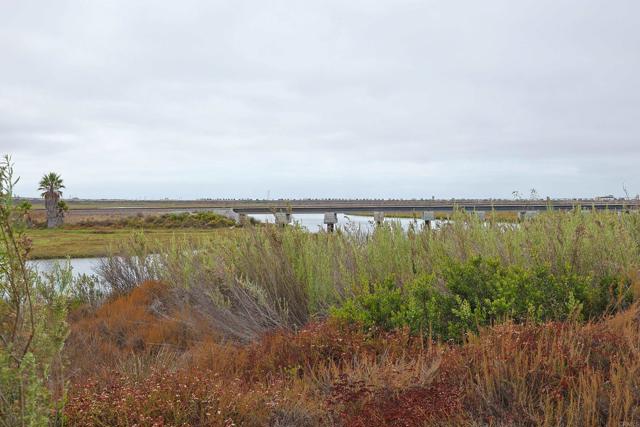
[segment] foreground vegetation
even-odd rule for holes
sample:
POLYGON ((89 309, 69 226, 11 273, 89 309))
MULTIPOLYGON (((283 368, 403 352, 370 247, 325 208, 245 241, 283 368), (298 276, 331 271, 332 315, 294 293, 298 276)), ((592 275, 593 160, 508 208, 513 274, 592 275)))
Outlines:
POLYGON ((75 323, 68 345, 80 378, 73 379, 65 414, 70 425, 138 425, 407 426, 440 425, 482 426, 486 425, 559 426, 636 425, 639 418, 640 340, 637 308, 596 323, 503 324, 485 329, 461 346, 434 343, 409 334, 406 330, 387 332, 362 329, 329 321, 311 324, 296 332, 279 331, 270 333, 247 345, 221 342, 212 331, 190 327, 181 309, 164 304, 164 314, 150 314, 148 307, 169 301, 166 285, 147 283, 128 296, 118 298, 90 317, 75 323), (78 349, 85 344, 97 350, 98 359, 78 349), (151 327, 135 328, 135 321, 151 327), (117 335, 127 337, 118 343, 117 335))
POLYGON ((162 252, 152 238, 138 235, 120 250, 131 255, 114 257, 104 262, 100 273, 112 296, 102 305, 94 303, 73 312, 65 355, 73 369, 68 372, 71 386, 65 415, 70 425, 154 425, 348 425, 468 425, 633 425, 639 423, 640 313, 636 302, 639 290, 640 218, 636 214, 550 212, 517 227, 485 222, 458 212, 453 223, 439 230, 413 229, 406 232, 393 225, 378 228, 374 234, 353 232, 309 234, 300 229, 254 228, 187 241, 176 240, 162 252))
POLYGON ((73 279, 67 267, 61 265, 43 278, 28 270, 24 261, 32 249, 24 233, 24 215, 11 202, 11 186, 2 186, 0 274, 0 425, 102 425, 397 426, 451 425, 474 426, 590 426, 640 425, 640 215, 603 212, 549 212, 516 225, 456 212, 451 223, 436 230, 385 225, 368 234, 357 230, 311 234, 300 228, 248 227, 228 232, 162 238, 152 233, 135 233, 101 264, 98 278, 83 276, 73 279))

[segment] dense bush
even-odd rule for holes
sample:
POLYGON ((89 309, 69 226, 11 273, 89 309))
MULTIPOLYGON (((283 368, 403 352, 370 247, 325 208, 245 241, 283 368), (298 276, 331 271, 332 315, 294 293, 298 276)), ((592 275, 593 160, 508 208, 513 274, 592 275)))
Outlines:
POLYGON ((466 331, 477 331, 478 327, 509 319, 521 322, 594 318, 629 306, 632 301, 631 285, 630 281, 614 277, 607 277, 595 282, 589 277, 566 271, 554 274, 548 267, 541 266, 529 269, 517 266, 503 266, 498 260, 476 257, 464 262, 450 262, 439 279, 434 275, 425 275, 401 286, 391 279, 372 286, 361 294, 345 301, 343 305, 333 310, 333 315, 338 318, 362 324, 366 327, 397 328, 408 326, 415 332, 428 333, 443 339, 461 339, 466 331))

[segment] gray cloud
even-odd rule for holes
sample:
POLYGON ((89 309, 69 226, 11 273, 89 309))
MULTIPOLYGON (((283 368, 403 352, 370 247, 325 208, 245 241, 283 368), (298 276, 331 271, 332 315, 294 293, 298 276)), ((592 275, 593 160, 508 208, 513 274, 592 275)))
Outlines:
POLYGON ((100 2, 7 0, 0 7, 0 152, 12 153, 23 178, 18 191, 33 195, 39 175, 53 169, 64 175, 69 195, 84 197, 264 197, 269 189, 275 197, 353 196, 412 197, 510 196, 512 190, 533 188, 552 196, 589 196, 602 193, 621 194, 623 183, 635 194, 640 191, 636 162, 640 159, 640 31, 636 23, 640 5, 635 1, 562 0, 414 1, 180 1, 100 2))

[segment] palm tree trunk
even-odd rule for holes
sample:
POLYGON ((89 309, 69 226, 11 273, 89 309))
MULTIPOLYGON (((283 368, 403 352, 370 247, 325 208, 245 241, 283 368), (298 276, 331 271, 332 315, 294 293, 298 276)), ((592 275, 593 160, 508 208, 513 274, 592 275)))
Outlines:
POLYGON ((63 222, 63 218, 60 211, 58 207, 58 198, 50 196, 45 196, 45 205, 47 216, 47 228, 53 228, 61 226, 63 222))

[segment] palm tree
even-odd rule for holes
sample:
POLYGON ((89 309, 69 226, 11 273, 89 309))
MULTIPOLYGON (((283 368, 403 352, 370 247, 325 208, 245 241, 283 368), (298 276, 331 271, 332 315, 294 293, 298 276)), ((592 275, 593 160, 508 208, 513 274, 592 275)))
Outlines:
POLYGON ((56 227, 62 224, 64 212, 59 207, 59 203, 62 196, 62 192, 61 189, 65 188, 63 181, 60 175, 54 172, 49 173, 44 175, 39 184, 38 190, 42 192, 41 196, 45 198, 45 206, 47 213, 47 227, 50 228, 56 227))

